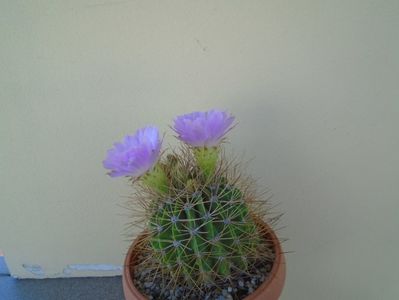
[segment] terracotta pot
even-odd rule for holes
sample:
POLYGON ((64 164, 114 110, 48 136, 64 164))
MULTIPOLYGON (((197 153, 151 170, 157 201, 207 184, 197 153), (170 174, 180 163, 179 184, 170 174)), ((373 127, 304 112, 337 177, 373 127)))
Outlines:
MULTIPOLYGON (((276 257, 271 272, 264 282, 251 294, 247 296, 244 300, 278 300, 282 291, 284 285, 286 272, 285 259, 280 243, 273 230, 264 222, 259 222, 259 225, 265 233, 265 237, 273 242, 276 257)), ((144 234, 140 234, 133 243, 128 252, 125 260, 123 274, 123 289, 126 300, 146 300, 147 298, 140 293, 134 285, 132 279, 133 271, 131 267, 132 264, 138 255, 137 246, 144 238, 144 234)))

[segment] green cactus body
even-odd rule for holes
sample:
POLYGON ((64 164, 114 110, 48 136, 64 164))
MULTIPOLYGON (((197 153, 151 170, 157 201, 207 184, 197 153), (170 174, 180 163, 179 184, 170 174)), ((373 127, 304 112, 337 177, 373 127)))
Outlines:
POLYGON ((231 273, 238 270, 245 271, 248 267, 247 260, 253 256, 257 243, 256 227, 251 217, 247 206, 239 189, 225 184, 213 184, 191 193, 187 193, 161 202, 161 206, 153 215, 150 221, 150 227, 153 233, 150 243, 162 265, 168 268, 172 274, 193 282, 212 282, 221 278, 228 278, 231 273))

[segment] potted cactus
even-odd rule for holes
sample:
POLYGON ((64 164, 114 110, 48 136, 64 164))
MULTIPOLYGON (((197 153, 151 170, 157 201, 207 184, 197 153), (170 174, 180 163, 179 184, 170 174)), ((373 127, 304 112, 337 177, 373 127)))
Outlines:
POLYGON ((234 126, 234 117, 225 111, 212 110, 205 112, 196 112, 176 117, 172 128, 181 142, 180 149, 161 152, 162 139, 157 128, 152 126, 141 128, 132 136, 126 136, 123 142, 115 144, 113 149, 109 150, 103 164, 112 177, 127 176, 135 186, 135 194, 129 203, 136 216, 135 224, 143 225, 143 230, 133 243, 126 257, 123 275, 123 286, 126 299, 249 299, 276 300, 280 295, 285 281, 285 262, 279 241, 271 227, 276 219, 269 216, 269 203, 258 196, 249 177, 243 177, 239 162, 226 156, 223 147, 226 135, 234 126), (137 210, 142 211, 137 216, 137 210))

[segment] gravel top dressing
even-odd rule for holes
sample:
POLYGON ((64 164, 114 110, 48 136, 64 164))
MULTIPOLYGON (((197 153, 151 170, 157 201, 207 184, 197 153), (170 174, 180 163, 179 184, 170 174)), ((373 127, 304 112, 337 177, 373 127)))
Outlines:
POLYGON ((155 270, 149 270, 146 263, 139 263, 149 259, 142 256, 138 256, 137 265, 134 266, 135 271, 133 280, 134 284, 139 291, 149 299, 160 300, 200 299, 209 300, 240 300, 252 293, 263 283, 268 276, 274 263, 270 261, 257 261, 249 273, 237 273, 235 277, 228 280, 218 282, 218 285, 210 285, 202 289, 194 287, 182 286, 174 286, 170 283, 172 278, 167 278, 155 270))

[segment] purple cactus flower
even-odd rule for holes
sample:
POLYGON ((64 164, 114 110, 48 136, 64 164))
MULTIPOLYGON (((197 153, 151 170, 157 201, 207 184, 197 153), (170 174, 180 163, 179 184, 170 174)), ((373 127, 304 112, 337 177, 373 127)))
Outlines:
POLYGON ((136 131, 135 135, 131 136, 126 136, 122 142, 114 144, 114 148, 107 151, 107 157, 103 162, 103 166, 111 171, 108 173, 111 177, 126 176, 139 177, 152 168, 158 159, 161 147, 161 142, 158 129, 152 126, 147 126, 136 131))
POLYGON ((212 110, 204 112, 194 112, 176 117, 174 121, 174 129, 177 134, 179 139, 186 143, 195 147, 211 147, 219 145, 227 132, 231 129, 235 117, 224 111, 212 110))

